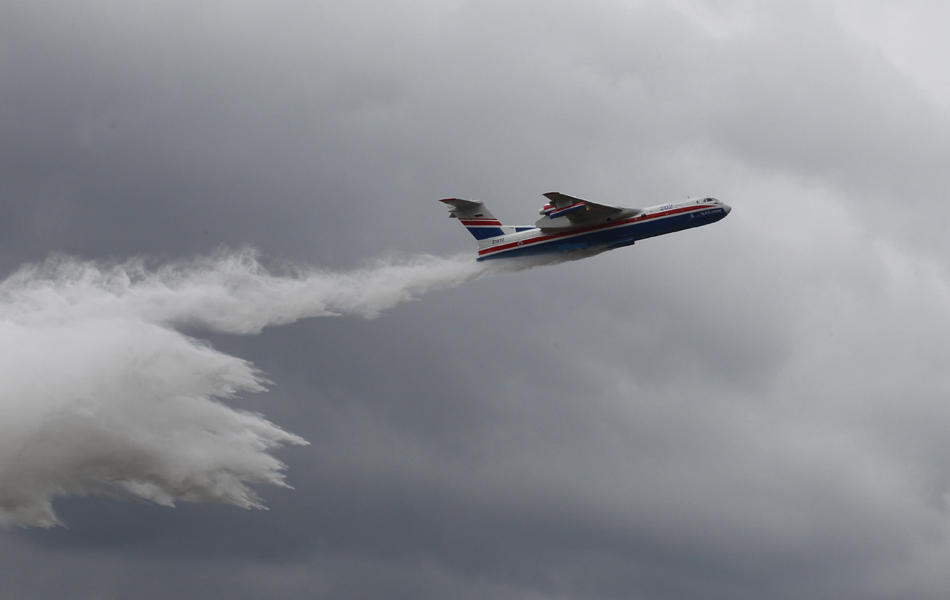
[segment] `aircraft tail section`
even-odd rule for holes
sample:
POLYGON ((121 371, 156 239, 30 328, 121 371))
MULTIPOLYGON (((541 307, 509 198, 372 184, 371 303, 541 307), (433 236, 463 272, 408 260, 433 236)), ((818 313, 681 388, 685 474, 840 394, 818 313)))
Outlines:
POLYGON ((449 218, 457 218, 466 229, 479 241, 503 235, 506 233, 500 221, 480 202, 454 198, 440 200, 450 207, 449 218))

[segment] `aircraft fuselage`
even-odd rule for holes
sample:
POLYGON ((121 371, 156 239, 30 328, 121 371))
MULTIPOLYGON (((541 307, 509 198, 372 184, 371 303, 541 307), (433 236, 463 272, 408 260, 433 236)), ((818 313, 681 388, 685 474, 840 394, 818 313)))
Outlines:
POLYGON ((515 227, 513 232, 483 240, 478 251, 477 260, 482 260, 596 248, 608 249, 630 245, 640 240, 713 223, 720 220, 730 213, 731 207, 712 197, 683 202, 660 205, 646 208, 630 216, 618 215, 616 219, 562 231, 555 231, 533 227, 515 227))

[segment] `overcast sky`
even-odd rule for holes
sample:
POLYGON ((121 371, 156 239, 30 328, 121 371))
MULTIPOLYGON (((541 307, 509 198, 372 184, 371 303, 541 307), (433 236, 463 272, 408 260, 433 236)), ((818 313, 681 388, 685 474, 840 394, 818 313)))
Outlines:
POLYGON ((511 2, 446 0, 407 2, 7 2, 0 8, 0 273, 5 277, 56 252, 95 262, 143 257, 157 265, 252 246, 267 264, 292 263, 343 272, 382 260, 474 252, 474 241, 436 200, 447 196, 480 199, 506 224, 531 224, 548 190, 610 204, 648 206, 708 194, 734 207, 725 221, 572 263, 486 277, 426 294, 367 319, 357 316, 303 320, 247 336, 188 330, 218 350, 251 362, 273 383, 269 391, 228 400, 311 442, 277 450, 292 489, 259 486, 267 512, 213 503, 180 502, 173 508, 134 499, 65 496, 53 503, 64 527, 0 529, 3 593, 20 598, 314 597, 319 598, 946 598, 950 590, 950 371, 946 367, 950 320, 946 194, 950 187, 950 85, 946 76, 950 11, 943 3, 696 1, 511 2))

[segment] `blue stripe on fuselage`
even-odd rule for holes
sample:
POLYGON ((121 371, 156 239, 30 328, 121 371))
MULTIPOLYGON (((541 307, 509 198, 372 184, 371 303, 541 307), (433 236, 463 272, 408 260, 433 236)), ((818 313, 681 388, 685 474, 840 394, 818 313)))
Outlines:
POLYGON ((465 228, 478 240, 480 240, 504 235, 504 231, 498 227, 472 227, 470 226, 465 228))

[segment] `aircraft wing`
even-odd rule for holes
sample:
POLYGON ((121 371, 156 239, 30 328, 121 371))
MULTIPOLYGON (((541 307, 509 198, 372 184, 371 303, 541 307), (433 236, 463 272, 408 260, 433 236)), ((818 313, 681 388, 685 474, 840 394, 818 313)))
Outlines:
POLYGON ((550 202, 541 212, 544 216, 534 224, 541 229, 560 230, 606 222, 639 214, 642 210, 598 204, 557 192, 551 192, 543 194, 550 202))

